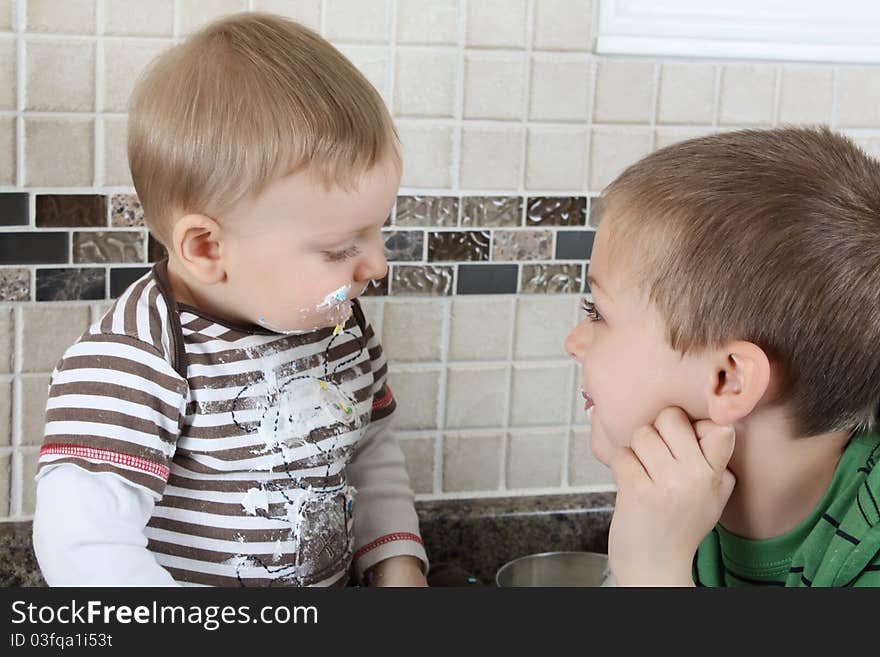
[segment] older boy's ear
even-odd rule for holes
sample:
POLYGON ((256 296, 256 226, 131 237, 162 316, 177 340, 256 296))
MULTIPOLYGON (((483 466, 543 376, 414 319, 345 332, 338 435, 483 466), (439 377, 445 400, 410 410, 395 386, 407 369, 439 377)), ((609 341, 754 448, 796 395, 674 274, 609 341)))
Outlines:
POLYGON ((215 284, 225 280, 225 270, 221 256, 222 232, 219 223, 212 218, 201 214, 188 214, 178 219, 174 224, 170 249, 189 274, 203 284, 215 284))
POLYGON ((724 425, 732 424, 750 414, 764 396, 770 382, 771 368, 769 359, 764 351, 752 342, 736 341, 727 344, 716 352, 718 356, 714 364, 708 394, 708 407, 710 419, 717 424, 724 425))

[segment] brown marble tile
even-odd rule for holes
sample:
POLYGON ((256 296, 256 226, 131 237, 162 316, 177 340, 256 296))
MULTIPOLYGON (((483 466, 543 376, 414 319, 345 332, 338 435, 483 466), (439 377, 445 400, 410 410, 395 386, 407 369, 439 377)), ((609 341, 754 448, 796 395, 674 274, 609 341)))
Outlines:
POLYGON ((111 197, 111 226, 116 227, 133 227, 145 225, 143 208, 136 194, 116 194, 111 197))
POLYGON ((167 256, 167 252, 164 246, 151 234, 148 237, 148 262, 152 263, 157 262, 163 259, 167 256))
POLYGON ((495 230, 493 234, 493 241, 492 260, 499 261, 543 260, 552 258, 552 252, 553 236, 552 231, 542 230, 529 230, 513 231, 495 230))
POLYGON ((75 263, 112 263, 145 262, 145 235, 141 232, 119 231, 102 231, 100 232, 75 232, 73 236, 73 258, 75 263))
POLYGON ((36 195, 36 227, 101 227, 106 226, 106 197, 98 195, 36 195))
POLYGON ((526 222, 528 226, 582 226, 586 224, 586 217, 587 199, 583 197, 534 197, 528 199, 526 222))
POLYGON ((458 215, 459 201, 458 197, 433 196, 403 196, 398 197, 394 224, 400 226, 420 226, 453 227, 458 224, 458 215))
POLYGON ((557 294, 580 293, 583 288, 583 266, 576 264, 555 264, 551 265, 523 265, 521 276, 520 293, 553 293, 557 294))
POLYGON ((428 232, 428 260, 433 262, 440 261, 460 262, 465 261, 485 261, 489 259, 490 231, 453 231, 449 232, 428 232))
POLYGON ((106 298, 106 274, 104 268, 54 268, 52 269, 36 269, 36 301, 91 300, 97 300, 106 298))
POLYGON ((422 296, 443 296, 452 294, 453 284, 453 267, 428 265, 423 266, 403 265, 391 265, 391 294, 397 296, 417 295, 422 296))
POLYGON ((425 236, 423 231, 416 230, 414 231, 388 231, 383 233, 385 244, 385 253, 386 259, 390 262, 419 262, 423 261, 423 249, 425 236))
POLYGON ((19 301, 30 301, 30 270, 14 268, 16 269, 0 269, 0 301, 6 302, 19 301))
POLYGON ((522 225, 522 197, 463 197, 462 202, 462 226, 497 227, 517 227, 522 225))

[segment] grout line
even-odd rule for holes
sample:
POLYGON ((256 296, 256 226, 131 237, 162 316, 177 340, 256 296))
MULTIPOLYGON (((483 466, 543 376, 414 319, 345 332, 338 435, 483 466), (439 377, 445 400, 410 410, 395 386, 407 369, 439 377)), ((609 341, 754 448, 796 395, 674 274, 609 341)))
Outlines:
POLYGON ((717 131, 719 124, 721 108, 721 92, 723 69, 723 65, 718 64, 715 69, 715 81, 713 115, 712 123, 713 131, 717 131))
POLYGON ((449 367, 449 346, 451 338, 451 325, 452 303, 451 297, 441 301, 442 314, 441 335, 441 349, 440 360, 441 366, 439 375, 436 414, 437 429, 435 433, 434 453, 433 486, 434 492, 440 494, 443 490, 444 449, 445 415, 447 400, 447 390, 449 367))
MULTIPOLYGON (((463 134, 465 91, 464 93, 467 72, 466 65, 466 54, 467 50, 466 37, 467 0, 458 0, 458 32, 457 37, 458 57, 453 118, 451 171, 450 176, 451 189, 454 191, 459 189, 461 184, 461 167, 463 134)), ((459 219, 463 209, 459 208, 459 219)))
POLYGON ((831 129, 838 129, 838 96, 840 80, 840 69, 837 65, 832 68, 832 88, 831 111, 829 123, 831 129))
POLYGON ((659 99, 659 94, 661 67, 660 62, 654 64, 652 75, 652 80, 651 103, 649 125, 651 131, 649 139, 650 151, 654 151, 656 148, 657 122, 659 99))
POLYGON ((23 349, 23 310, 20 306, 13 309, 14 322, 13 333, 13 352, 12 411, 11 440, 12 454, 10 476, 10 505, 7 511, 13 517, 20 515, 23 492, 22 475, 20 459, 16 459, 16 454, 20 453, 22 442, 22 384, 21 380, 23 349))
POLYGON ((523 99, 521 126, 522 133, 521 138, 519 185, 519 189, 523 194, 526 187, 528 151, 530 133, 529 122, 531 91, 531 81, 534 66, 532 45, 534 37, 535 0, 528 0, 526 11, 526 45, 522 67, 524 68, 523 99))
POLYGON ((385 4, 386 6, 388 25, 386 34, 388 38, 388 69, 386 73, 386 91, 387 105, 393 117, 393 109, 396 104, 396 92, 395 88, 397 72, 397 23, 396 19, 397 13, 397 9, 396 0, 386 0, 385 4))
POLYGON ((25 121, 24 117, 26 81, 26 52, 25 41, 27 6, 27 0, 19 0, 14 5, 17 11, 14 28, 16 36, 16 118, 15 122, 16 130, 16 186, 20 188, 25 186, 25 121))
POLYGON ((783 69, 781 65, 775 67, 774 93, 772 113, 771 126, 775 127, 779 125, 779 121, 781 98, 782 75, 783 69))

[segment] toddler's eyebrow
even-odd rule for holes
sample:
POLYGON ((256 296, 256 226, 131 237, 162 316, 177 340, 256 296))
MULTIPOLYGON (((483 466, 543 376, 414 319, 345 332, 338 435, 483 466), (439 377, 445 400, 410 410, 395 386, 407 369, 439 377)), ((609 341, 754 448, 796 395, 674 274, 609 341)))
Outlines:
POLYGON ((599 290, 601 294, 611 300, 611 295, 605 289, 592 275, 588 275, 588 282, 591 290, 595 288, 599 290))

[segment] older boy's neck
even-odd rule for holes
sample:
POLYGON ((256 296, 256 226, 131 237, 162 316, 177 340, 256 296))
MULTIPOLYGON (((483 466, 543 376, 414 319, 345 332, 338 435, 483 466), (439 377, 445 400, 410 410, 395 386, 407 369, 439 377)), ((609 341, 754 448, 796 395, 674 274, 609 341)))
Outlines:
POLYGON ((763 409, 749 417, 747 421, 736 426, 736 448, 729 466, 737 478, 736 486, 721 519, 722 527, 735 534, 750 539, 765 539, 781 536, 794 529, 812 512, 821 500, 831 481, 840 458, 849 440, 849 432, 839 432, 805 438, 794 435, 781 409, 763 409))

